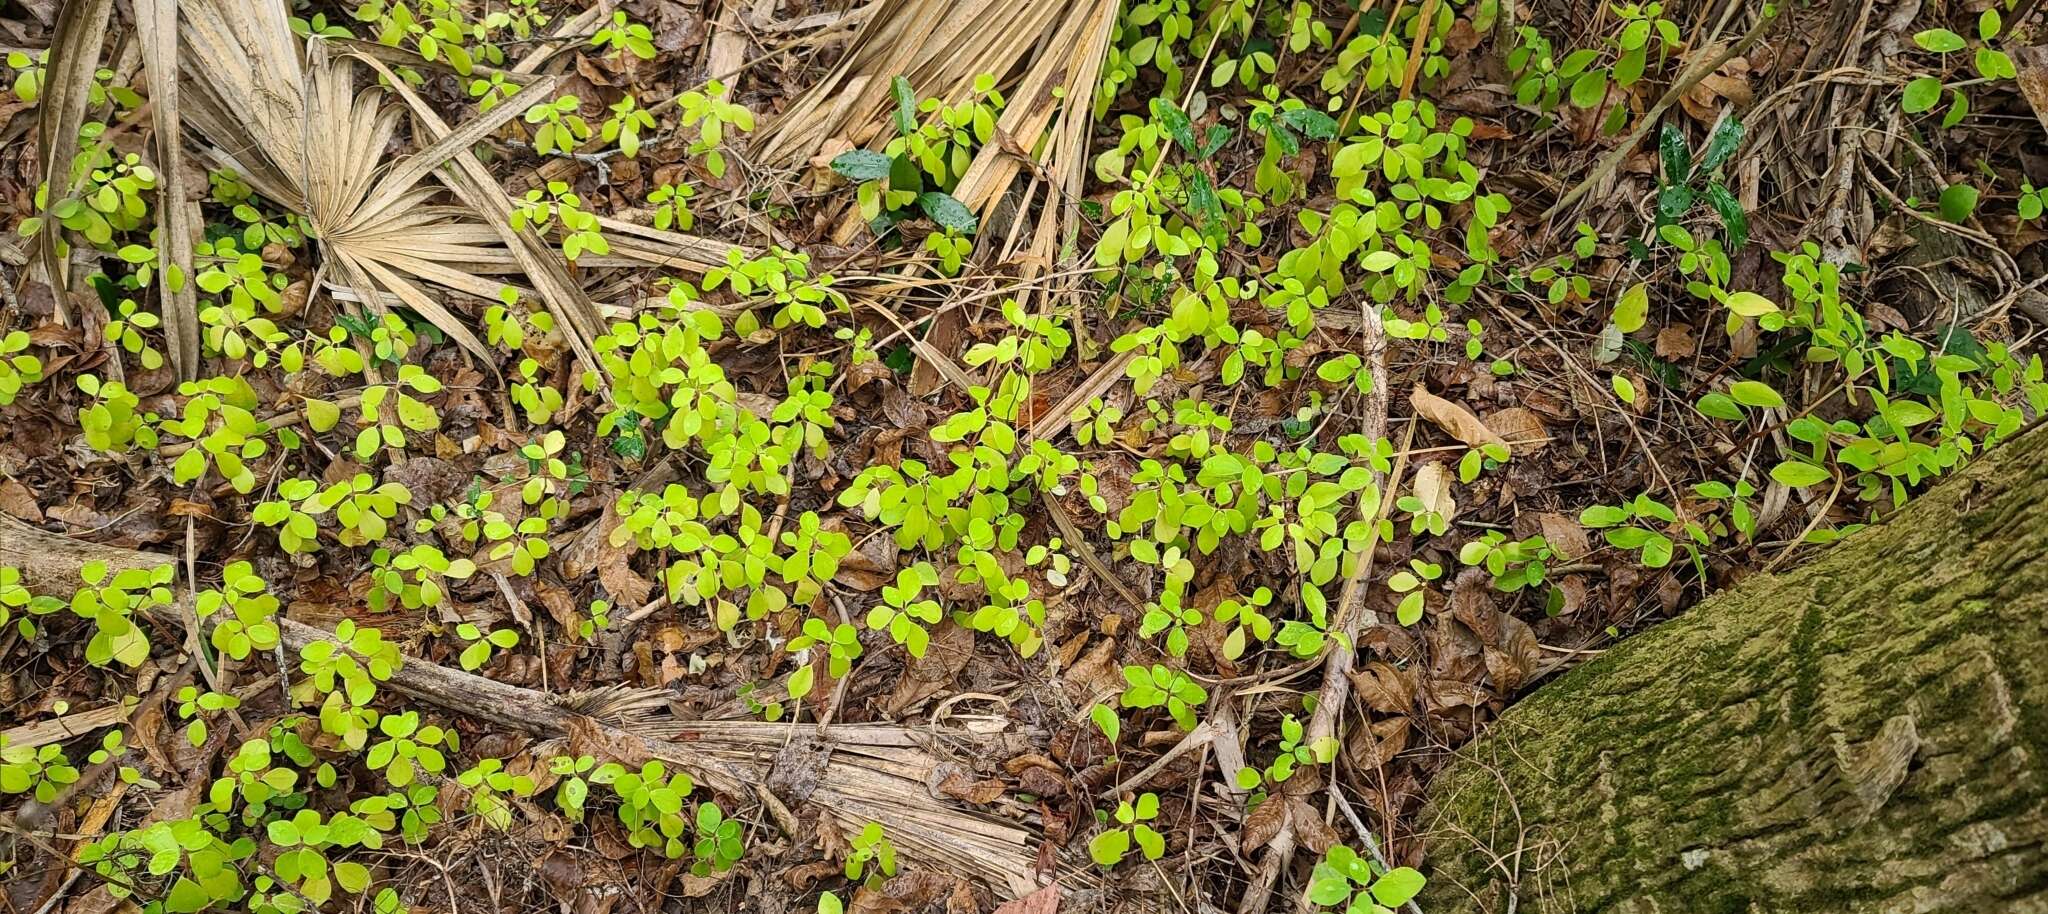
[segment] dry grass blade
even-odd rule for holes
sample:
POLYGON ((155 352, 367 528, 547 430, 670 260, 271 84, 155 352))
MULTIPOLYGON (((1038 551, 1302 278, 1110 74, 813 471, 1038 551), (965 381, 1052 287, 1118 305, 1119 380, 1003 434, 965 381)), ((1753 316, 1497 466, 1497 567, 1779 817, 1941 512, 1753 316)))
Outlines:
POLYGON ((145 68, 148 74, 159 169, 159 215, 163 222, 158 245, 162 319, 172 364, 180 380, 197 379, 202 355, 193 269, 194 212, 186 197, 182 121, 179 108, 178 0, 135 0, 134 8, 145 68))
POLYGON ((37 124, 41 177, 46 190, 43 228, 37 239, 38 258, 54 293, 56 318, 61 325, 69 322, 67 265, 58 250, 61 230, 48 211, 67 196, 72 185, 71 169, 90 96, 90 91, 112 9, 112 0, 73 0, 62 5, 52 37, 37 124))

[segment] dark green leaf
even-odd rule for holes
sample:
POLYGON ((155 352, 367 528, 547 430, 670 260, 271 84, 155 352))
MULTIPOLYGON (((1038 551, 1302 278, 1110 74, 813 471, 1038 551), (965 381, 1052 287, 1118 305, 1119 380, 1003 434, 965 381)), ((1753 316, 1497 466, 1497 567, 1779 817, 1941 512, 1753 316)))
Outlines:
POLYGON ((1965 184, 1955 184, 1943 189, 1939 199, 1939 210, 1944 220, 1958 224, 1963 223, 1971 216, 1978 202, 1979 192, 1975 187, 1965 184))
POLYGON ((917 100, 907 79, 898 75, 892 81, 892 93, 896 102, 895 121, 900 135, 908 135, 917 129, 917 118, 916 114, 917 100))
POLYGON ((890 190, 914 193, 923 190, 923 170, 906 155, 898 155, 892 160, 889 175, 890 190))
POLYGON ((1279 147, 1283 156, 1292 156, 1300 152, 1300 142, 1294 131, 1288 128, 1284 123, 1272 125, 1269 136, 1279 147))
POLYGON ((1662 126, 1659 139, 1659 145, 1666 183, 1670 185, 1683 185, 1691 171, 1691 155, 1688 142, 1682 130, 1673 124, 1667 123, 1662 126))
POLYGON ((1213 124, 1208 130, 1203 142, 1200 157, 1206 159, 1214 155, 1229 140, 1231 133, 1229 128, 1221 124, 1213 124))
POLYGON ((1330 140, 1335 138, 1337 124, 1335 120, 1323 112, 1310 108, 1299 108, 1282 111, 1279 119, 1309 138, 1317 140, 1330 140))
POLYGON ((1694 204, 1694 195, 1690 189, 1682 185, 1673 185, 1665 188, 1659 193, 1657 200, 1657 212, 1660 222, 1669 223, 1683 216, 1694 204))
POLYGON ((1738 119, 1731 114, 1718 124, 1711 135, 1704 150, 1698 169, 1699 173, 1710 173, 1728 160, 1741 144, 1744 136, 1744 128, 1738 119))
POLYGON ((926 215, 941 226, 965 234, 973 234, 977 228, 977 220, 971 211, 961 202, 949 194, 937 191, 927 191, 918 196, 918 203, 926 215))
POLYGON ((1191 178, 1189 193, 1189 205, 1202 220, 1201 227, 1205 230, 1221 222, 1224 216, 1222 207, 1209 177, 1201 172, 1195 172, 1191 178))
POLYGON ((1731 252, 1742 247, 1746 242, 1748 235, 1748 225, 1745 212, 1739 201, 1720 182, 1713 182, 1705 190, 1704 195, 1707 201, 1720 216, 1727 236, 1728 248, 1731 252))
POLYGON ((1160 122, 1176 142, 1187 154, 1194 155, 1200 150, 1189 118, 1174 103, 1164 98, 1155 97, 1150 100, 1150 110, 1154 119, 1160 122))
POLYGON ((832 160, 831 167, 834 171, 854 181, 879 180, 890 176, 891 170, 891 158, 882 152, 871 150, 857 149, 842 154, 832 160))

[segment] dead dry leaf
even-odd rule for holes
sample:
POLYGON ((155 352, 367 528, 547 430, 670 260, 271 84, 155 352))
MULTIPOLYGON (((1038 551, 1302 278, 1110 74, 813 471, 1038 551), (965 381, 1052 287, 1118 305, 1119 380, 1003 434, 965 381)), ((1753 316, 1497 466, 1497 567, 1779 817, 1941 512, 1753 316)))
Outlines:
POLYGON ((1060 883, 1054 882, 1021 897, 1004 903, 996 908, 992 914, 1058 914, 1061 898, 1060 883))
POLYGON ((1554 512, 1541 512, 1532 516, 1536 530, 1559 558, 1576 561, 1590 553, 1585 529, 1574 519, 1554 512))
POLYGON ((1507 442, 1515 455, 1524 456, 1538 452, 1548 444, 1548 431, 1541 419, 1534 411, 1521 407, 1512 407, 1491 413, 1484 421, 1485 426, 1507 442))
POLYGON ((1451 494, 1452 478, 1442 462, 1431 462, 1417 468, 1412 484, 1413 493, 1422 504, 1424 511, 1439 514, 1447 524, 1456 517, 1457 505, 1451 494))
POLYGON ((1673 359, 1690 356, 1696 346, 1691 324, 1678 323, 1662 327, 1655 337, 1654 350, 1658 358, 1673 359))
POLYGON ((1506 441, 1497 433, 1464 407, 1431 393, 1419 383, 1411 392, 1410 403, 1415 412, 1466 445, 1476 447, 1488 444, 1507 445, 1506 441))

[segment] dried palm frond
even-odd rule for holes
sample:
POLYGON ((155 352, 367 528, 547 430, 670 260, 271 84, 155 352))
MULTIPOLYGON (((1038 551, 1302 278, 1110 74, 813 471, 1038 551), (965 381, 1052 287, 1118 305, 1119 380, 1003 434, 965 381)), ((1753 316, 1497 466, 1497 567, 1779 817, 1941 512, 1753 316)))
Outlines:
POLYGON ((36 126, 41 177, 46 192, 42 228, 37 240, 38 261, 54 293, 56 318, 61 325, 69 322, 67 263, 59 251, 60 229, 48 211, 67 196, 72 183, 71 168, 90 97, 91 85, 99 63, 101 46, 112 11, 112 0, 77 0, 62 5, 54 28, 36 126))
POLYGON ((191 277, 196 220, 193 205, 187 200, 179 94, 178 0, 134 0, 133 8, 149 86, 159 173, 159 232, 158 255, 163 325, 173 367, 181 380, 196 380, 202 358, 195 283, 174 277, 191 277))
MULTIPOLYGON (((1061 242, 1074 234, 1066 215, 1081 193, 1091 118, 1090 104, 1116 20, 1118 0, 876 0, 842 62, 763 131, 756 154, 763 165, 796 168, 811 160, 828 141, 837 138, 878 149, 888 141, 885 116, 893 78, 902 75, 918 93, 952 104, 968 97, 979 74, 993 75, 1008 99, 993 140, 979 151, 952 194, 983 220, 979 257, 1015 265, 1011 288, 1026 309, 1045 307, 1028 300, 1041 293, 1033 279, 1050 272, 1061 242), (1028 170, 1029 180, 1014 188, 1028 170)), ((955 309, 941 316, 926 339, 944 350, 962 333, 968 315, 955 309)), ((911 376, 910 390, 919 396, 936 388, 945 375, 938 363, 921 358, 911 376)), ((850 206, 833 239, 848 243, 865 224, 850 206)))
POLYGON ((450 130, 375 59, 330 56, 320 40, 301 47, 279 4, 240 0, 182 0, 186 113, 196 132, 213 144, 201 151, 216 165, 234 168, 262 195, 302 216, 322 251, 357 299, 380 308, 388 293, 493 367, 497 359, 455 314, 419 286, 423 281, 485 299, 494 298, 506 275, 524 274, 565 327, 577 356, 593 367, 589 342, 602 330, 596 309, 567 276, 563 266, 532 233, 510 229, 508 200, 471 153, 470 146, 557 88, 558 78, 538 77, 512 98, 458 130, 450 130), (357 58, 387 76, 387 83, 412 105, 416 123, 432 144, 387 168, 385 162, 403 114, 377 86, 357 90, 357 58), (434 173, 455 192, 461 206, 433 205, 443 189, 421 181, 434 173))

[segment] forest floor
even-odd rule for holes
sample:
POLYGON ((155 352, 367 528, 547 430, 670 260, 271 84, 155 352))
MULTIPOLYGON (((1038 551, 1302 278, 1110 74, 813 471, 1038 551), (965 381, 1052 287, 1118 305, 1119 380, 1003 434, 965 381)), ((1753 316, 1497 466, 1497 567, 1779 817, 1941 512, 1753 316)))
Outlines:
POLYGON ((357 7, 208 0, 22 0, 0 12, 12 88, 0 104, 0 718, 0 903, 16 913, 351 910, 977 912, 1411 909, 1440 836, 1417 832, 1433 773, 1522 693, 1745 576, 1787 568, 1897 506, 2048 408, 2039 344, 2048 310, 2048 22, 2034 0, 1818 4, 1205 0, 374 0, 357 7))

